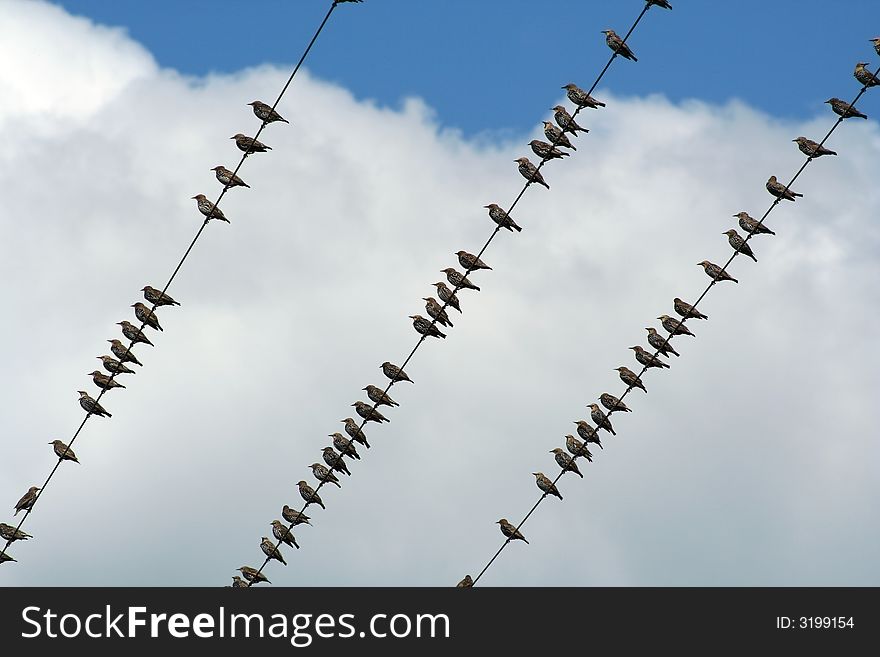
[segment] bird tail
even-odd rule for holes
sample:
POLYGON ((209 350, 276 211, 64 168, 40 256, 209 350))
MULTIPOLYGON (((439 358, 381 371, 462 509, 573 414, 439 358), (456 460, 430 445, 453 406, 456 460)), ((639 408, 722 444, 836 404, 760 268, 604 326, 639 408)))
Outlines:
POLYGON ((549 190, 550 188, 549 184, 543 181, 537 181, 544 186, 549 190))
POLYGON ((246 183, 242 182, 241 185, 242 186, 246 187, 247 188, 251 188, 249 187, 251 186, 246 183))
POLYGON ((511 225, 514 231, 515 230, 517 232, 521 232, 522 230, 522 228, 518 225, 515 222, 511 221, 511 225))
POLYGON ((595 104, 602 107, 604 107, 607 105, 603 102, 599 101, 595 101, 595 104))
POLYGON ((112 418, 112 414, 111 414, 105 410, 104 413, 108 418, 112 418))
POLYGON ((525 537, 521 537, 523 541, 527 544, 529 544, 529 542, 525 537))

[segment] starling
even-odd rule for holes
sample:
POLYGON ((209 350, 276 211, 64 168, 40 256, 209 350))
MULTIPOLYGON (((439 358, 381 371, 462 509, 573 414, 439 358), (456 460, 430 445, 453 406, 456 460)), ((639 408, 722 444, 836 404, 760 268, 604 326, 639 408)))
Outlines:
POLYGON ((866 62, 860 62, 856 64, 854 71, 854 76, 864 87, 868 88, 880 85, 880 81, 875 74, 865 68, 869 64, 866 62))
POLYGON ((646 330, 648 333, 648 343, 662 355, 668 357, 671 353, 677 357, 680 355, 663 336, 661 336, 653 327, 647 327, 646 330))
POLYGON ((123 335, 129 340, 134 343, 142 343, 154 346, 152 342, 148 339, 140 329, 126 320, 116 323, 121 326, 123 335))
POLYGON ((322 456, 326 464, 337 472, 350 476, 351 474, 342 455, 336 453, 332 447, 325 447, 322 451, 322 456))
POLYGON ((561 448, 557 447, 549 451, 555 455, 555 460, 564 472, 573 472, 582 478, 584 478, 573 458, 561 448))
POLYGON ((60 440, 55 440, 50 442, 47 444, 53 445, 54 452, 59 459, 72 461, 79 464, 79 462, 74 452, 70 447, 60 440))
POLYGON ((612 413, 617 411, 624 412, 631 412, 631 410, 618 398, 608 393, 601 393, 600 400, 601 404, 612 413))
POLYGON ((84 391, 77 391, 80 396, 79 401, 81 407, 89 413, 103 417, 112 417, 112 415, 103 408, 96 400, 92 398, 84 391))
POLYGON ((673 336, 680 335, 688 335, 692 337, 695 337, 693 333, 688 329, 682 321, 674 319, 667 315, 664 314, 656 318, 662 321, 663 328, 673 336))
POLYGON ((139 366, 143 366, 141 362, 137 360, 135 356, 130 351, 130 350, 117 339, 106 340, 111 344, 111 350, 122 363, 129 362, 139 366))
POLYGON ((593 403, 588 405, 591 410, 591 417, 597 427, 605 430, 616 436, 616 433, 607 417, 597 404, 593 403))
POLYGON ((581 457, 585 458, 590 462, 592 462, 592 454, 587 447, 586 443, 582 442, 570 434, 565 436, 566 440, 566 447, 574 458, 581 457))
POLYGON ((495 524, 499 524, 502 532, 509 540, 522 540, 528 545, 528 541, 518 529, 504 518, 502 518, 495 524))
POLYGON ((272 541, 267 537, 262 537, 260 548, 269 559, 274 559, 279 561, 284 565, 288 565, 281 553, 272 541))
POLYGON ((461 250, 454 255, 457 255, 459 263, 467 272, 479 270, 492 270, 492 268, 484 263, 481 259, 474 255, 465 251, 461 250))
POLYGON ((408 317, 413 320, 413 328, 419 333, 425 336, 429 336, 446 339, 446 334, 441 332, 434 323, 420 315, 414 315, 408 317))
POLYGON ((708 261, 704 260, 697 264, 703 267, 705 272, 709 277, 713 278, 713 282, 716 282, 724 280, 729 280, 738 283, 738 280, 732 277, 719 266, 708 261))
POLYGON ((803 194, 795 192, 784 185, 778 182, 775 176, 771 176, 768 180, 766 184, 767 191, 772 195, 780 199, 795 201, 797 197, 803 197, 803 194))
POLYGON ((271 522, 273 534, 275 538, 291 547, 300 548, 293 534, 281 521, 276 519, 271 522))
POLYGON ((190 198, 197 200, 197 206, 199 211, 206 217, 206 221, 210 221, 212 219, 216 219, 231 223, 219 208, 215 207, 214 203, 208 200, 204 194, 199 194, 190 198))
POLYGON ((552 123, 547 121, 543 121, 544 133, 553 145, 568 148, 572 150, 577 150, 568 137, 562 130, 552 123))
POLYGON ((567 90, 567 96, 570 101, 580 108, 588 108, 597 109, 600 107, 606 107, 605 103, 596 100, 586 92, 573 83, 569 83, 561 88, 567 90))
POLYGON ((458 297, 447 286, 443 281, 432 284, 436 287, 439 298, 449 306, 455 308, 460 313, 462 313, 458 297))
POLYGON ((757 260, 750 246, 746 242, 744 238, 734 229, 730 229, 724 232, 723 234, 728 236, 728 240, 731 247, 735 250, 751 258, 757 263, 757 260))
POLYGON ((348 456, 357 460, 361 458, 357 452, 353 443, 338 432, 328 435, 333 438, 333 444, 339 451, 341 455, 348 456))
POLYGON ((110 356, 105 355, 96 357, 102 360, 104 369, 114 374, 134 373, 134 371, 129 368, 110 356))
POLYGON ((33 537, 31 535, 5 523, 0 523, 0 537, 9 543, 19 540, 26 540, 33 537))
POLYGON ((577 426, 577 433, 587 444, 592 443, 597 444, 602 450, 603 448, 599 435, 596 429, 592 427, 589 423, 583 420, 573 421, 577 426))
POLYGON ((367 438, 362 430, 354 420, 351 417, 340 420, 345 423, 345 430, 349 437, 362 444, 369 449, 370 447, 367 441, 367 438))
POLYGON ((641 346, 633 346, 628 349, 634 350, 635 354, 636 360, 647 368, 669 368, 670 366, 652 354, 643 349, 641 346))
POLYGON ((751 234, 766 234, 775 235, 775 232, 771 230, 764 224, 760 223, 745 212, 740 212, 732 216, 738 218, 740 227, 745 231, 751 234))
POLYGON ((156 314, 149 309, 142 302, 138 302, 130 306, 135 309, 135 315, 138 320, 148 326, 156 330, 163 331, 162 327, 159 324, 156 314))
POLYGON ((536 478, 536 484, 541 491, 546 495, 554 495, 562 501, 563 498, 553 482, 541 472, 534 472, 533 474, 536 478))
POLYGON ((169 305, 175 305, 180 306, 181 304, 165 293, 148 285, 141 289, 146 300, 157 307, 169 305))
POLYGON ((701 313, 693 306, 676 297, 673 301, 674 303, 674 311, 684 318, 703 319, 708 319, 708 316, 701 313))
POLYGON ((249 566, 242 566, 236 570, 240 571, 246 580, 252 583, 257 583, 261 582, 272 583, 259 571, 249 566))
POLYGON ((301 480, 297 484, 302 498, 309 504, 318 504, 323 509, 327 510, 320 497, 315 490, 310 487, 306 482, 301 480))
POLYGON ((469 588, 473 587, 474 583, 472 578, 470 575, 466 575, 456 586, 456 588, 469 588))
POLYGON ((15 506, 15 516, 21 510, 29 511, 33 506, 38 496, 39 487, 32 486, 20 499, 15 506))
POLYGON ((441 325, 452 327, 453 325, 446 311, 438 301, 432 297, 423 298, 426 302, 425 306, 427 313, 441 325))
POLYGON ((119 383, 113 378, 102 373, 98 370, 88 373, 92 378, 95 385, 104 390, 109 390, 115 388, 124 388, 127 387, 119 383))
POLYGON ((557 123, 564 133, 567 132, 577 136, 577 132, 582 132, 587 133, 590 131, 577 124, 575 120, 562 105, 557 105, 550 109, 554 111, 554 117, 557 123))
POLYGON ((373 421, 379 423, 391 421, 382 415, 377 409, 361 401, 357 401, 351 405, 355 407, 357 414, 363 418, 366 422, 373 421))
POLYGON ((247 155, 253 153, 266 152, 272 148, 260 142, 253 138, 238 133, 231 137, 236 142, 236 146, 247 155))
POLYGON ((215 172, 215 176, 220 183, 229 188, 240 186, 250 188, 241 178, 230 170, 221 165, 218 165, 211 169, 211 170, 215 172))
POLYGON ((867 115, 860 112, 852 105, 836 97, 832 97, 824 102, 829 104, 834 112, 844 118, 843 119, 857 117, 867 119, 867 115))
POLYGON ((634 61, 638 61, 633 52, 613 30, 609 29, 601 31, 606 35, 606 43, 611 50, 623 57, 634 61))
POLYGON ((819 145, 818 143, 802 136, 801 136, 791 141, 798 143, 798 147, 800 151, 811 158, 815 158, 824 155, 837 155, 836 152, 819 145))
POLYGON ((496 204, 493 203, 483 207, 488 209, 490 218, 500 227, 508 229, 511 233, 512 231, 521 232, 522 228, 518 225, 515 222, 506 211, 496 204))
POLYGON ((282 518, 289 523, 295 526, 301 524, 307 524, 311 526, 310 517, 289 507, 288 505, 284 505, 282 512, 282 518))
POLYGON ((399 406, 399 403, 393 400, 389 395, 379 388, 373 385, 369 385, 362 389, 362 390, 366 391, 369 398, 378 405, 399 406))
POLYGON ((480 291, 479 287, 470 282, 468 278, 455 269, 450 267, 440 271, 446 273, 448 282, 455 287, 453 288, 470 289, 480 291))
POLYGON ((570 154, 562 151, 549 143, 539 140, 532 140, 528 144, 536 155, 543 160, 558 159, 570 156, 570 154))
POLYGON ((326 467, 318 463, 314 463, 309 466, 312 470, 313 475, 320 481, 326 483, 332 483, 341 488, 338 478, 326 467))
POLYGON ((13 558, 4 551, 0 551, 0 564, 8 562, 16 562, 16 559, 13 558))
POLYGON ((413 383, 406 373, 399 367, 387 361, 380 366, 385 376, 393 382, 407 381, 413 383))
POLYGON ((237 576, 232 577, 233 582, 231 586, 233 588, 247 588, 249 587, 248 583, 244 581, 241 577, 237 576))
POLYGON ((649 6, 659 6, 659 7, 671 10, 672 6, 669 4, 668 0, 647 0, 649 6))
POLYGON ((269 123, 280 121, 286 123, 290 122, 282 117, 269 105, 256 99, 255 101, 248 103, 252 108, 255 116, 268 124, 269 123))
POLYGON ((536 183, 546 187, 549 191, 550 187, 544 180, 543 177, 535 165, 530 162, 526 157, 516 158, 514 161, 518 163, 518 169, 521 175, 528 181, 527 184, 536 183))
POLYGON ((869 40, 874 46, 875 50, 879 56, 880 54, 880 37, 876 37, 869 40))
POLYGON ((620 379, 630 388, 641 388, 646 394, 647 391, 640 378, 631 370, 624 366, 614 368, 619 374, 620 379))

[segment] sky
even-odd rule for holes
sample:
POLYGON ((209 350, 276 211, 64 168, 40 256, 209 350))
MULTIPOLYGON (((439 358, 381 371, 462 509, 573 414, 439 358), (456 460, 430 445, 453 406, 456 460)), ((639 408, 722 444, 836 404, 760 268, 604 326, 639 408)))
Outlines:
MULTIPOLYGON (((515 165, 570 79, 590 81, 608 57, 599 30, 629 23, 640 3, 545 3, 570 37, 554 36, 554 47, 584 46, 577 56, 536 46, 534 10, 521 3, 468 3, 474 16, 464 21, 440 3, 374 2, 339 7, 278 110, 293 123, 269 125, 261 137, 274 150, 248 158, 239 174, 252 188, 231 190, 222 203, 231 224, 211 222, 169 291, 183 305, 157 311, 164 330, 135 352, 145 365, 101 400, 113 419, 92 418, 74 445, 82 465, 63 464, 23 528, 35 537, 9 549, 20 562, 1 566, 2 582, 11 585, 227 585, 238 566, 263 562, 258 545, 284 504, 300 505, 296 487, 368 383, 384 386, 380 362, 401 362, 418 339, 409 322, 459 249, 477 252, 494 227, 482 206, 510 203, 523 184, 515 165)), ((296 528, 301 549, 265 571, 276 586, 449 585, 480 570, 503 541, 495 520, 519 520, 540 495, 531 472, 557 473, 551 453, 600 393, 623 394, 614 366, 637 367, 630 351, 676 295, 692 301, 709 282, 695 262, 724 262, 731 252, 723 235, 740 209, 759 217, 773 200, 763 188, 768 175, 791 176, 804 159, 790 140, 821 137, 835 118, 821 100, 858 93, 850 69, 859 58, 878 64, 859 15, 829 12, 826 3, 801 3, 791 22, 739 2, 737 19, 679 0, 671 13, 651 9, 631 41, 640 62, 615 61, 597 93, 609 106, 579 116, 590 129, 571 156, 542 170, 552 190, 530 187, 513 214, 524 231, 499 234, 482 257, 494 270, 472 275, 482 291, 464 291, 447 338, 424 343, 406 370, 415 383, 393 386, 389 425, 366 427, 371 444, 340 488, 321 488, 327 510, 309 508, 314 527, 296 528), (699 62, 733 81, 692 84, 699 62), (684 48, 683 41, 709 23, 712 40, 684 48), (803 24, 822 25, 822 38, 805 49, 803 24)), ((751 241, 759 263, 738 257, 730 269, 740 282, 718 284, 700 306, 710 320, 688 324, 697 336, 676 338, 671 370, 644 375, 648 395, 635 390, 591 463, 559 482, 564 501, 548 497, 522 530, 531 544, 511 543, 479 583, 491 586, 590 585, 880 585, 876 558, 880 545, 877 429, 880 250, 878 171, 880 91, 872 90, 858 104, 872 119, 845 121, 827 144, 840 154, 815 161, 793 187, 805 197, 779 206, 766 222, 778 233, 751 241)), ((68 439, 82 418, 75 390, 96 391, 88 376, 146 283, 161 288, 201 222, 192 195, 221 191, 209 168, 239 161, 229 135, 258 129, 247 101, 274 98, 323 12, 320 3, 284 4, 291 20, 261 20, 260 30, 290 29, 234 50, 244 19, 234 13, 183 8, 159 38, 161 3, 147 11, 132 4, 13 2, 0 4, 0 56, 25 65, 0 68, 0 170, 5 180, 0 273, 8 313, 0 328, 4 367, 0 497, 11 506, 55 464, 49 440, 68 439)))

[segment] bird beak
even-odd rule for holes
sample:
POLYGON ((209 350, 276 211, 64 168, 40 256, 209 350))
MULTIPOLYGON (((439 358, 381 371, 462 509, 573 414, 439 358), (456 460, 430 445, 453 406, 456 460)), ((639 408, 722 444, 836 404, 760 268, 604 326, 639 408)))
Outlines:
POLYGON ((191 199, 195 199, 198 197, 194 196, 192 197, 191 198, 191 199))

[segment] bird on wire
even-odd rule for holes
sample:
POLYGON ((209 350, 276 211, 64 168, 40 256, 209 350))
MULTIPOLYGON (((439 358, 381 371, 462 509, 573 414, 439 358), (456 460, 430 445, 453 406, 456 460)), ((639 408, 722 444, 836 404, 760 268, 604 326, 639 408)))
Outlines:
POLYGON ((262 153, 272 149, 268 146, 253 138, 240 133, 237 134, 229 138, 235 140, 237 148, 247 155, 251 153, 262 153))
POLYGON ((449 267, 440 271, 446 273, 448 282, 456 288, 465 289, 472 289, 480 292, 480 287, 473 284, 469 279, 454 268, 449 267))
POLYGON ((596 109, 607 106, 606 104, 595 99, 582 89, 573 83, 568 83, 561 88, 567 91, 567 96, 570 101, 580 108, 587 108, 596 109))
POLYGON ((795 192, 784 185, 777 180, 776 176, 771 176, 766 183, 766 188, 769 193, 777 198, 794 202, 797 197, 803 197, 803 194, 795 192))
POLYGON ((461 266, 467 271, 486 270, 492 270, 492 267, 489 266, 479 258, 472 254, 462 250, 455 253, 461 266))
POLYGON ((536 166, 525 157, 520 157, 513 161, 518 162, 518 170, 520 173, 528 182, 527 184, 536 183, 546 187, 549 191, 550 187, 545 181, 542 175, 538 170, 536 166))
POLYGON ((696 337, 694 335, 681 320, 676 319, 664 314, 656 318, 661 321, 661 322, 665 330, 674 336, 679 335, 687 335, 692 337, 696 337))
POLYGON ((597 404, 593 403, 588 405, 591 410, 591 418, 597 427, 605 430, 616 436, 616 434, 606 414, 601 410, 597 404))
POLYGON ((460 302, 457 296, 447 286, 443 281, 432 284, 436 287, 439 298, 449 306, 455 309, 460 313, 462 313, 460 306, 460 302))
POLYGON ((337 453, 333 448, 328 446, 322 449, 322 457, 327 465, 331 467, 334 471, 342 473, 348 476, 352 476, 348 468, 342 455, 337 453))
POLYGON ((588 462, 592 462, 592 454, 589 450, 586 443, 582 442, 570 434, 565 436, 566 440, 566 448, 575 458, 580 457, 586 458, 588 462))
POLYGON ((231 577, 233 581, 231 588, 247 588, 249 587, 248 583, 243 580, 240 576, 235 575, 231 577))
POLYGON ((600 437, 596 429, 584 420, 578 420, 573 423, 577 425, 577 433, 587 444, 592 443, 599 445, 600 449, 604 449, 601 443, 600 437))
POLYGON ((367 392, 368 398, 378 405, 385 405, 393 407, 400 405, 395 401, 386 393, 381 389, 373 385, 369 385, 361 389, 367 392))
POLYGON ((225 216, 223 212, 203 194, 198 194, 191 198, 196 200, 198 210, 206 217, 206 221, 210 221, 212 219, 216 219, 231 223, 225 216))
POLYGON ((618 398, 606 392, 600 395, 600 402, 610 413, 617 412, 631 412, 631 410, 618 398))
POLYGON ((381 424, 383 422, 390 422, 390 420, 382 415, 376 408, 359 400, 353 403, 352 405, 355 409, 358 415, 368 422, 373 421, 381 424))
POLYGON ((621 366, 613 369, 617 371, 621 380, 630 388, 641 388, 646 394, 647 391, 639 376, 631 370, 625 366, 621 366))
POLYGON ((404 381, 413 382, 403 370, 399 367, 387 361, 381 364, 380 367, 386 377, 390 379, 394 383, 404 381))
POLYGON ((140 329, 126 320, 116 323, 122 327, 122 332, 125 338, 135 343, 142 343, 154 346, 153 344, 140 329))
POLYGON ((764 224, 759 222, 751 217, 747 212, 740 212, 732 216, 738 218, 739 226, 745 231, 751 234, 767 234, 774 235, 777 234, 764 224))
POLYGON ((553 495, 562 500, 563 498, 561 494, 553 482, 541 472, 534 472, 533 474, 536 478, 536 486, 546 495, 553 495))
POLYGON ((520 531, 515 528, 510 522, 503 518, 495 523, 500 525, 501 532, 510 540, 521 540, 528 544, 529 542, 520 531))
POLYGON ((825 155, 837 155, 836 152, 818 144, 818 143, 805 137, 801 136, 791 141, 798 144, 799 150, 810 158, 816 158, 825 155))
POLYGON ((700 266, 702 266, 706 274, 713 279, 713 284, 718 281, 729 280, 738 283, 738 279, 732 277, 718 265, 706 260, 696 263, 700 266))
POLYGON ((729 236, 728 237, 728 241, 731 247, 736 251, 749 257, 757 263, 757 260, 749 244, 747 244, 744 238, 734 229, 730 229, 722 234, 729 236))
POLYGON ((702 319, 707 320, 708 316, 701 313, 695 307, 679 298, 677 296, 673 301, 674 311, 684 318, 702 319))
POLYGON ((297 484, 301 496, 307 504, 318 504, 323 509, 327 510, 322 500, 316 491, 308 485, 305 481, 301 480, 297 484))
POLYGON ((870 63, 866 62, 858 62, 855 67, 853 75, 864 87, 869 88, 880 85, 880 79, 865 67, 870 63))
POLYGON ((337 432, 328 435, 333 439, 334 447, 339 450, 340 454, 358 460, 361 458, 351 440, 346 439, 341 433, 337 432))
POLYGON ((551 144, 540 140, 532 140, 528 144, 536 155, 543 160, 559 159, 570 156, 570 154, 560 150, 551 144))
POLYGON ((310 517, 284 504, 282 511, 282 518, 289 523, 295 526, 301 524, 307 524, 311 526, 310 517))
POLYGON ((147 285, 141 290, 144 294, 145 299, 150 303, 158 307, 172 305, 180 306, 181 304, 165 293, 151 286, 147 285))
POLYGON ((490 218, 500 227, 508 229, 511 233, 512 231, 521 232, 522 228, 512 219, 506 211, 496 204, 492 203, 483 207, 488 209, 490 218))
POLYGON ((647 340, 650 345, 657 350, 662 355, 667 357, 671 354, 677 357, 680 355, 663 336, 661 336, 653 327, 645 327, 648 334, 647 340))
POLYGON ((562 105, 557 105, 550 109, 554 112, 554 118, 564 133, 570 133, 576 137, 578 132, 588 133, 589 130, 580 126, 562 105))
POLYGON ((281 521, 276 519, 271 522, 273 534, 275 538, 291 547, 300 548, 293 534, 281 521))
POLYGON ((269 105, 259 100, 255 100, 247 104, 252 107, 252 109, 255 116, 263 121, 267 124, 281 121, 279 122, 290 123, 269 105))
POLYGON ((355 421, 352 418, 348 417, 340 421, 342 421, 345 425, 345 432, 354 440, 362 444, 369 449, 370 447, 365 434, 355 421))
POLYGON ((554 454, 555 459, 557 463, 564 472, 572 472, 583 478, 583 476, 578 467, 574 459, 561 448, 557 447, 549 452, 554 454))
POLYGON ((544 130, 544 134, 553 145, 560 147, 564 147, 573 150, 577 150, 575 146, 573 146, 567 135, 558 127, 552 123, 547 121, 543 121, 544 130))
POLYGON ((316 479, 325 483, 332 483, 341 489, 341 485, 338 478, 326 467, 318 463, 314 463, 309 466, 312 470, 312 472, 316 479))
POLYGON ((445 339, 447 336, 438 329, 436 324, 418 314, 414 315, 408 317, 413 320, 413 328, 419 333, 425 336, 445 339))
POLYGON ((601 32, 606 35, 606 43, 609 48, 616 53, 625 58, 634 61, 638 61, 636 57, 628 45, 624 43, 622 39, 618 36, 614 30, 608 29, 601 32))
POLYGON ((86 411, 91 414, 103 417, 112 417, 112 415, 103 408, 98 402, 83 391, 77 391, 80 396, 79 401, 81 407, 86 411))
POLYGON ((472 577, 468 574, 461 580, 460 580, 456 586, 456 588, 469 588, 473 587, 474 583, 472 577))
POLYGON ((98 370, 86 374, 91 376, 95 385, 104 390, 110 390, 114 388, 127 388, 114 379, 102 373, 98 370))
POLYGON ((240 571, 246 580, 253 583, 257 583, 262 582, 271 583, 261 572, 249 566, 242 566, 236 570, 240 571))
POLYGON ((250 188, 250 185, 244 182, 240 177, 230 170, 221 165, 217 165, 211 169, 215 174, 216 178, 220 183, 229 188, 240 186, 250 188))
POLYGON ((262 537, 260 547, 266 556, 280 562, 284 565, 288 565, 281 553, 272 541, 267 537, 262 537))
POLYGON ((107 355, 105 355, 96 357, 102 361, 105 370, 114 374, 122 374, 135 373, 135 372, 117 360, 107 355))
POLYGON ((427 297, 422 299, 427 302, 425 306, 427 313, 441 325, 452 327, 453 325, 446 311, 438 301, 432 297, 427 297))
POLYGON ((164 330, 160 325, 156 314, 148 308, 141 301, 131 305, 134 309, 137 320, 154 329, 160 331, 164 330))
POLYGON ((670 366, 652 354, 643 349, 641 346, 633 346, 628 348, 635 352, 636 360, 647 368, 669 368, 670 366))
POLYGON ((40 487, 32 486, 28 490, 15 505, 15 515, 16 517, 19 511, 27 511, 31 510, 38 496, 38 492, 42 489, 40 487))
POLYGON ((845 119, 857 117, 860 118, 867 119, 868 116, 859 111, 852 105, 836 97, 833 97, 823 102, 830 105, 832 110, 837 114, 845 119))
POLYGON ((27 540, 34 537, 33 536, 12 526, 5 523, 0 523, 0 538, 10 543, 20 540, 27 540))
POLYGON ((79 463, 78 459, 72 449, 62 441, 57 439, 47 443, 53 446, 53 450, 57 457, 62 460, 66 460, 79 463))
POLYGON ((106 340, 111 344, 111 350, 122 363, 129 362, 142 367, 142 364, 130 351, 122 342, 117 339, 106 340))

